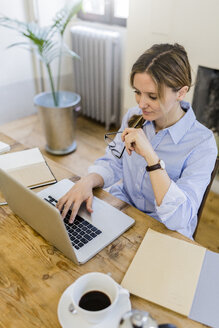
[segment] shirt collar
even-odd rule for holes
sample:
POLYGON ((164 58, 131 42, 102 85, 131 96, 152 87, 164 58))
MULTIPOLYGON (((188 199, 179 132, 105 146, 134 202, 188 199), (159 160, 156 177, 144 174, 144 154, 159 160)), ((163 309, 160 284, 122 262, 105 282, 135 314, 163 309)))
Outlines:
MULTIPOLYGON (((196 120, 196 117, 193 110, 191 106, 188 102, 182 101, 180 103, 181 108, 186 112, 184 116, 177 122, 173 125, 167 128, 163 129, 163 131, 168 131, 174 143, 177 144, 188 131, 196 120)), ((152 125, 154 128, 153 122, 149 121, 145 121, 142 127, 144 127, 146 125, 152 125)))
POLYGON ((188 102, 182 101, 180 103, 181 108, 186 112, 184 116, 177 122, 173 125, 168 128, 167 129, 170 134, 173 141, 176 144, 182 139, 189 130, 194 123, 196 119, 196 117, 193 110, 191 106, 188 102))

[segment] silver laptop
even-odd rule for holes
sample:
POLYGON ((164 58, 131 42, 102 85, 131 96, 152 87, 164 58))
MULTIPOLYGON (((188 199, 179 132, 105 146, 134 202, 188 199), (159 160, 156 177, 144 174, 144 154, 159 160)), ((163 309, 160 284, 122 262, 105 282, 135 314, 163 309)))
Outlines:
POLYGON ((75 184, 66 178, 36 194, 31 190, 25 187, 9 175, 4 171, 0 169, 0 188, 9 206, 15 214, 21 218, 29 225, 47 240, 61 251, 76 264, 81 264, 86 262, 106 246, 108 245, 136 222, 130 217, 107 203, 95 197, 93 200, 93 213, 89 214, 84 205, 82 205, 72 226, 68 222, 68 218, 70 214, 63 220, 58 210, 55 206, 58 199, 63 195, 75 184))

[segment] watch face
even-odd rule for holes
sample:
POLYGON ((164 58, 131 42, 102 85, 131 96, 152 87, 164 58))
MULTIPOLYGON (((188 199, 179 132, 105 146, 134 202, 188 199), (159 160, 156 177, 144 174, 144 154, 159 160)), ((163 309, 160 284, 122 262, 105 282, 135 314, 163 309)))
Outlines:
POLYGON ((162 169, 165 169, 165 164, 163 160, 160 160, 160 165, 162 169))

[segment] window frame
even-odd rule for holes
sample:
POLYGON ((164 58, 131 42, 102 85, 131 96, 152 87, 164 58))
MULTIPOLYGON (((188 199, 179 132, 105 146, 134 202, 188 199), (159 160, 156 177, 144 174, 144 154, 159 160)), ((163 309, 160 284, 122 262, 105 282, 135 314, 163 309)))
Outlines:
POLYGON ((122 26, 126 27, 127 23, 127 19, 125 18, 119 17, 115 17, 114 14, 114 1, 109 0, 105 0, 104 3, 105 14, 103 15, 95 14, 91 13, 87 13, 83 11, 83 9, 79 11, 78 15, 77 13, 78 18, 82 19, 83 20, 89 21, 106 24, 111 25, 115 25, 122 26))

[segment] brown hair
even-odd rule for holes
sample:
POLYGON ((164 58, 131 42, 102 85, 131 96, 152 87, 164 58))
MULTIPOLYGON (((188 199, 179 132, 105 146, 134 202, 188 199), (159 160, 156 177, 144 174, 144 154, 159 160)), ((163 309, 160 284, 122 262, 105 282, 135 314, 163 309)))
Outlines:
POLYGON ((191 76, 191 70, 187 54, 183 46, 176 43, 172 45, 170 44, 155 44, 141 55, 134 64, 131 71, 130 78, 130 83, 133 88, 134 77, 136 73, 142 73, 147 72, 151 76, 155 83, 157 87, 158 93, 158 98, 162 100, 163 96, 163 87, 166 86, 171 88, 175 91, 179 90, 184 86, 188 86, 190 90, 192 81, 191 76))

